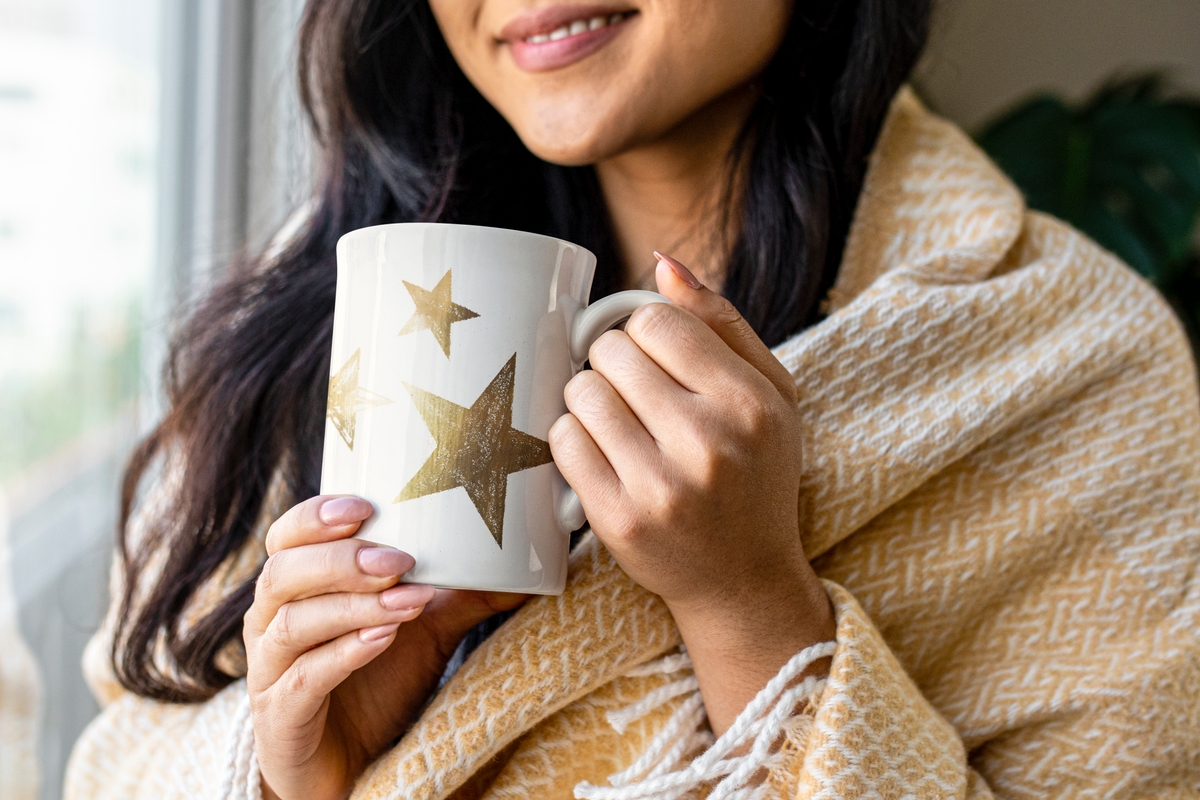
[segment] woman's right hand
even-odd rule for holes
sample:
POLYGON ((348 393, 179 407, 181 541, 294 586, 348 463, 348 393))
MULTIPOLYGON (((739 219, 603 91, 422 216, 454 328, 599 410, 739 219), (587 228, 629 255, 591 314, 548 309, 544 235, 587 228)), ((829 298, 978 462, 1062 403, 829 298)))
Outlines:
POLYGON ((271 526, 265 542, 269 557, 258 580, 253 604, 243 619, 248 668, 247 678, 264 798, 344 798, 364 768, 408 727, 435 687, 455 646, 472 626, 495 613, 516 606, 524 599, 520 595, 438 590, 426 585, 396 583, 415 563, 413 557, 398 550, 351 538, 373 509, 367 501, 351 497, 314 497, 292 508, 271 526))

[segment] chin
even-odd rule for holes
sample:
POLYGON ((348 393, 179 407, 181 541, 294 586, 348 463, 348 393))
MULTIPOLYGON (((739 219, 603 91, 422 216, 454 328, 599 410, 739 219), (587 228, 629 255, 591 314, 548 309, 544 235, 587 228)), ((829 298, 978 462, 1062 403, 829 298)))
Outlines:
POLYGON ((624 151, 627 137, 621 135, 612 124, 607 124, 602 120, 581 121, 578 117, 567 118, 538 119, 536 124, 518 124, 514 126, 518 135, 527 148, 540 159, 563 166, 580 166, 596 163, 624 151))
POLYGON ((561 166, 568 167, 591 165, 603 160, 611 154, 605 148, 593 145, 583 144, 577 141, 560 141, 529 140, 523 138, 523 142, 530 151, 541 160, 561 166))

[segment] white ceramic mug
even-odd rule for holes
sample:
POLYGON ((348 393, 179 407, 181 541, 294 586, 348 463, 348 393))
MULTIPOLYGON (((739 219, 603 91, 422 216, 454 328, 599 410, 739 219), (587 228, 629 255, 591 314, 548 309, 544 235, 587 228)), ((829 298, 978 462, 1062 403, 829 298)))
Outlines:
POLYGON ((591 252, 570 242, 519 231, 460 225, 414 223, 376 226, 347 233, 337 245, 338 271, 321 492, 367 498, 376 510, 357 535, 413 554, 417 565, 403 580, 447 587, 557 594, 565 585, 570 532, 586 523, 579 501, 552 464, 547 438, 549 428, 565 410, 563 387, 585 362, 591 342, 643 305, 667 300, 646 290, 621 292, 587 306, 596 260, 591 252))

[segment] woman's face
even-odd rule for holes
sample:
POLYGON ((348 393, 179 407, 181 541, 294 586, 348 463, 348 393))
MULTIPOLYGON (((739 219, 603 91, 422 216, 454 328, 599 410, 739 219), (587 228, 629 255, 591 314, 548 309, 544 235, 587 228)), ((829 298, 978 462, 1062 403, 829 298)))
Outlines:
POLYGON ((753 80, 763 71, 783 39, 795 0, 615 0, 584 4, 546 0, 430 0, 434 14, 453 55, 470 80, 510 123, 531 152, 548 161, 572 165, 594 163, 657 140, 714 101, 753 80))

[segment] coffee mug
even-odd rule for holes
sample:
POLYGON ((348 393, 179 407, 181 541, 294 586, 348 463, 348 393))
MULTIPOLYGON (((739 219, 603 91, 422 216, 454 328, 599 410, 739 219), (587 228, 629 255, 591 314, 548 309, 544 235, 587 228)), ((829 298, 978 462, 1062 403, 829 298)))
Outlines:
POLYGON ((557 472, 546 440, 551 426, 566 410, 562 392, 567 382, 583 365, 592 342, 644 304, 669 301, 652 291, 625 291, 586 305, 597 260, 589 250, 570 242, 532 233, 464 225, 409 223, 369 227, 345 234, 337 244, 337 280, 321 493, 357 495, 371 502, 375 511, 356 535, 409 552, 417 563, 403 580, 443 587, 558 594, 565 588, 570 533, 586 522, 579 499, 557 472))

